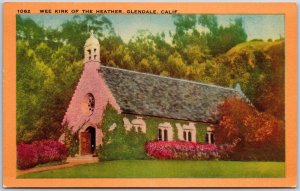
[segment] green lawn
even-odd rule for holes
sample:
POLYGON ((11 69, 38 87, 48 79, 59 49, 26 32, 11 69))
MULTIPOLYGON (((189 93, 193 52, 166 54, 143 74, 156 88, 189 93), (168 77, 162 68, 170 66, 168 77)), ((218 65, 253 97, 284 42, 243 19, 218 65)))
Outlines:
POLYGON ((17 177, 20 178, 163 178, 167 177, 174 178, 191 178, 195 177, 204 178, 216 178, 223 177, 221 178, 248 177, 285 177, 285 162, 247 162, 225 161, 175 161, 153 160, 124 160, 122 161, 109 161, 91 164, 89 164, 63 169, 52 170, 27 174, 17 177))

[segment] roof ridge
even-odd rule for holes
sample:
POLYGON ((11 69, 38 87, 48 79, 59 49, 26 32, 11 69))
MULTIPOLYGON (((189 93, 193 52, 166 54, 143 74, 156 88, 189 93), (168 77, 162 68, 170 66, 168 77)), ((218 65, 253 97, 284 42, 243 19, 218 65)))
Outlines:
POLYGON ((125 69, 112 67, 108 66, 105 66, 101 65, 100 68, 105 68, 119 70, 123 71, 128 72, 139 74, 147 75, 156 77, 168 79, 172 80, 176 80, 184 82, 195 83, 193 84, 203 85, 205 86, 219 88, 233 91, 238 92, 236 89, 228 87, 225 87, 217 85, 212 84, 208 84, 201 82, 194 81, 190 80, 183 79, 171 77, 162 76, 154 74, 141 72, 125 69))

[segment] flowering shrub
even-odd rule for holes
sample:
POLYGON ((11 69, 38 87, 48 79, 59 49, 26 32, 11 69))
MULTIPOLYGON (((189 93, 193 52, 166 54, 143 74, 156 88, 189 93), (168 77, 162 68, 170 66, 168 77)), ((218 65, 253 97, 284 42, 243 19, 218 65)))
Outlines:
POLYGON ((220 158, 224 160, 225 159, 230 159, 232 154, 235 152, 236 148, 236 143, 232 143, 234 144, 224 144, 216 146, 218 147, 218 154, 220 158))
POLYGON ((17 165, 19 169, 24 169, 33 167, 39 164, 41 164, 56 161, 61 161, 66 160, 67 156, 68 153, 66 148, 65 145, 64 145, 57 141, 51 140, 43 140, 41 141, 36 141, 31 144, 19 144, 17 147, 17 165))
POLYGON ((145 145, 145 149, 148 156, 152 158, 160 159, 164 159, 195 160, 204 160, 226 158, 227 156, 227 152, 229 151, 229 147, 224 147, 226 146, 219 147, 213 144, 202 144, 190 142, 172 141, 167 142, 163 141, 152 141, 154 142, 149 142, 145 145))
POLYGON ((61 161, 66 160, 68 154, 65 145, 64 145, 57 141, 51 140, 44 140, 40 141, 36 141, 32 143, 36 146, 36 149, 38 153, 38 163, 41 164, 50 162, 55 161, 61 161))
POLYGON ((19 144, 17 147, 17 167, 20 169, 24 169, 33 167, 37 165, 38 163, 38 158, 37 151, 35 145, 29 144, 19 144))

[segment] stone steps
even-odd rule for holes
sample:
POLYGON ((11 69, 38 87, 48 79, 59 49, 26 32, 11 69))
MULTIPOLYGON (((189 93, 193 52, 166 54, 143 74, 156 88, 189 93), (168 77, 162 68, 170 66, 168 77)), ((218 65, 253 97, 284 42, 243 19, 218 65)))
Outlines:
POLYGON ((81 161, 80 162, 84 161, 89 162, 98 162, 98 157, 94 157, 91 155, 81 155, 83 156, 68 157, 66 162, 77 162, 81 161))

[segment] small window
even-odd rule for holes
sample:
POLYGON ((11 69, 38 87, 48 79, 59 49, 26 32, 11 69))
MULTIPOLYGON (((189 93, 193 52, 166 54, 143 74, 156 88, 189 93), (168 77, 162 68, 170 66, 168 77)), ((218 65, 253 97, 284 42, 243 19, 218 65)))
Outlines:
POLYGON ((189 130, 188 135, 188 141, 192 141, 192 134, 189 130))
POLYGON ((186 131, 184 131, 183 134, 183 139, 186 141, 187 140, 186 131))
POLYGON ((160 128, 159 131, 158 140, 161 141, 162 139, 162 130, 160 128))
POLYGON ((158 125, 158 128, 159 140, 164 141, 172 141, 173 139, 173 132, 172 132, 173 130, 171 124, 167 122, 163 123, 162 123, 158 125))
POLYGON ((94 55, 94 60, 96 60, 96 55, 94 55))
POLYGON ((215 134, 211 133, 211 144, 214 144, 215 142, 214 138, 215 140, 214 136, 214 135, 215 134))
POLYGON ((91 50, 90 49, 86 50, 88 51, 89 55, 91 55, 91 50))
POLYGON ((168 132, 166 128, 164 131, 164 141, 168 141, 168 132))
POLYGON ((89 56, 89 60, 91 60, 91 56, 89 56))
POLYGON ((95 100, 92 94, 89 94, 88 107, 91 114, 94 110, 95 106, 95 100))
POLYGON ((215 143, 215 139, 214 134, 210 132, 211 133, 206 133, 206 138, 205 136, 206 143, 210 144, 214 144, 215 143))
POLYGON ((96 49, 94 49, 94 52, 96 52, 96 49))
POLYGON ((205 142, 208 143, 209 141, 208 137, 208 133, 206 133, 205 138, 205 142))
POLYGON ((184 141, 188 141, 191 142, 192 140, 192 132, 190 131, 186 130, 184 131, 183 132, 183 137, 184 141))
POLYGON ((83 102, 82 103, 82 110, 85 115, 89 115, 93 114, 95 107, 95 100, 94 96, 90 93, 88 93, 84 98, 83 102))

